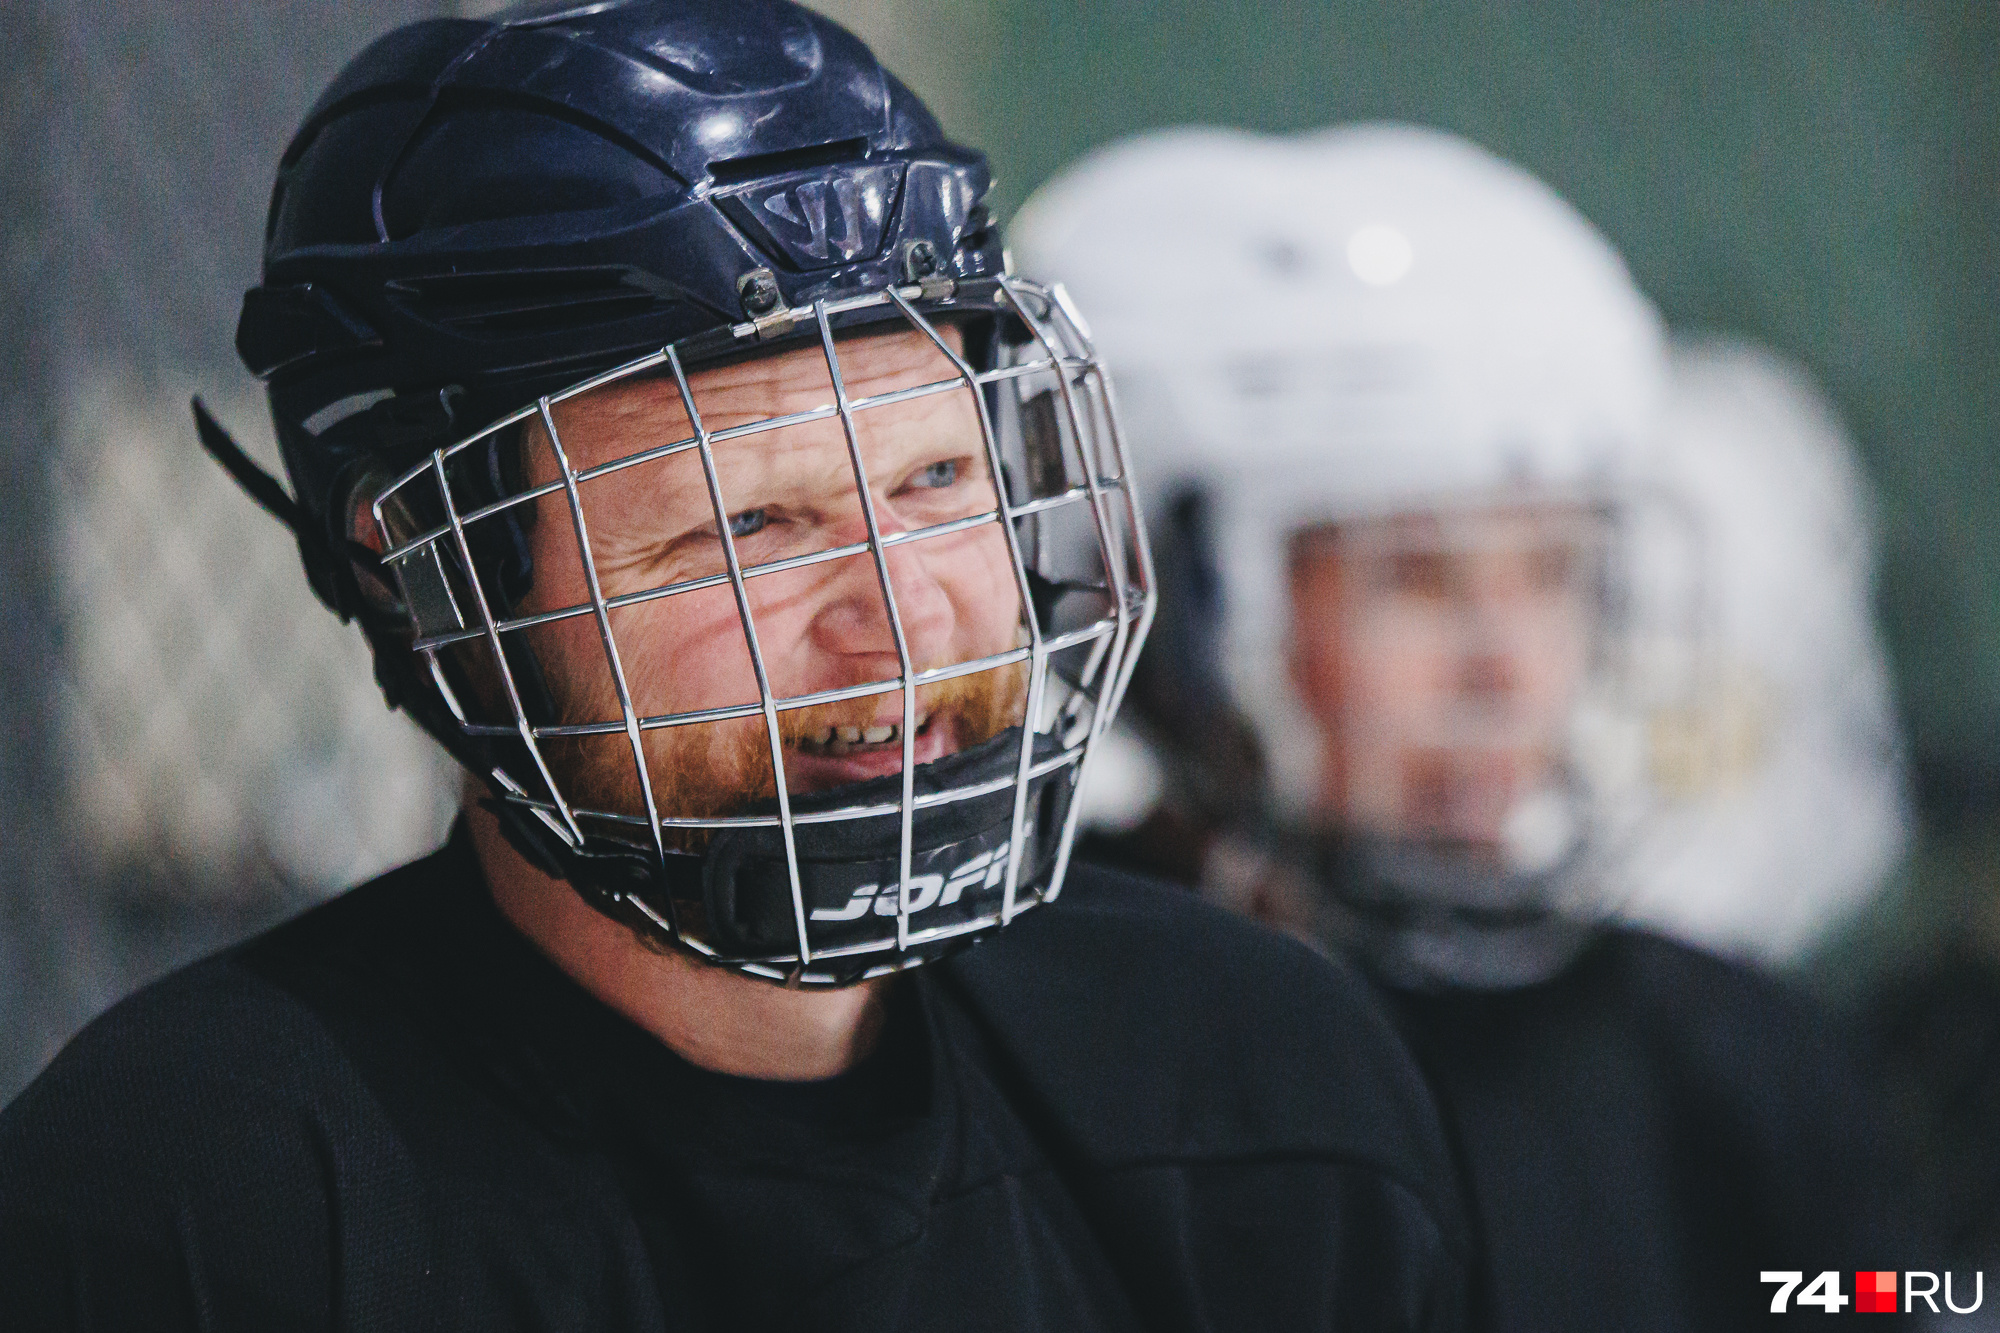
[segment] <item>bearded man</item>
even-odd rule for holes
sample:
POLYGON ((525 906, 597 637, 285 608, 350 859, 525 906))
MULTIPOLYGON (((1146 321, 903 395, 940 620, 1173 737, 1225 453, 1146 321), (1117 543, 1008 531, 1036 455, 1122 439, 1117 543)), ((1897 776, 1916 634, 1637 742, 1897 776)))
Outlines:
POLYGON ((1252 925, 1110 874, 1067 870, 1081 774, 1115 710, 1152 608, 1151 573, 1105 378, 1064 295, 1005 272, 980 155, 948 142, 926 110, 845 31, 782 0, 616 0, 414 24, 371 46, 326 91, 281 162, 261 285, 245 298, 238 350, 267 383, 292 488, 263 475, 198 408, 206 446, 296 532, 315 590, 368 633, 383 688, 467 766, 465 813, 445 849, 137 995, 91 1026, 0 1118, 0 1302, 9 1328, 1450 1329, 1457 1323, 1467 1248, 1434 1112, 1404 1052, 1346 972, 1252 925))

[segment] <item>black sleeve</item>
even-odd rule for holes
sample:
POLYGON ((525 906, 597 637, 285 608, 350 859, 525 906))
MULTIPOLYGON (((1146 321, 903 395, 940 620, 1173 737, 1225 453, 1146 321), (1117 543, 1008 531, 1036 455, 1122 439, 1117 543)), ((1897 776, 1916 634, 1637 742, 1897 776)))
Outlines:
POLYGON ((285 1330, 331 1328, 342 1183, 356 1183, 340 1099, 316 1088, 342 1060, 305 1010, 224 961, 216 960, 133 997, 90 1025, 0 1117, 0 1323, 10 1330, 285 1330))

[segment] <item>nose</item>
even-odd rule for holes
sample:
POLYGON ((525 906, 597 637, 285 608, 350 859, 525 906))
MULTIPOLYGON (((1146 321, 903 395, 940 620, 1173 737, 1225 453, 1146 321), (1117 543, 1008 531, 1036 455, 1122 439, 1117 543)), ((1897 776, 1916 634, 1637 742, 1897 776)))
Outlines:
MULTIPOLYGON (((899 671, 894 634, 873 553, 843 559, 829 596, 813 621, 813 638, 820 650, 864 666, 869 678, 885 678, 899 671)), ((913 665, 920 669, 947 661, 957 617, 937 565, 950 557, 935 539, 885 546, 883 554, 896 609, 913 665)), ((906 530, 891 505, 878 495, 875 505, 879 529, 884 539, 906 530)), ((857 511, 849 533, 843 534, 843 543, 866 540, 866 524, 857 511)))
POLYGON ((1519 688, 1521 669, 1516 610, 1506 599, 1481 590, 1486 595, 1474 595, 1462 611, 1463 619, 1457 669, 1457 687, 1462 696, 1474 703, 1489 706, 1504 706, 1519 688))

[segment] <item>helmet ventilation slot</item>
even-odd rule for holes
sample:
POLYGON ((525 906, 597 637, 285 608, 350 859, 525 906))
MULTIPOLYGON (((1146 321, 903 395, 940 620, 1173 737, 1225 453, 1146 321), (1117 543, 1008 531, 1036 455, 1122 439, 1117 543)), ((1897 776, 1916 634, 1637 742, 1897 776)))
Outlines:
POLYGON ((426 321, 455 331, 492 336, 506 336, 585 327, 664 311, 676 304, 676 296, 655 278, 623 266, 445 274, 397 279, 386 285, 412 313, 426 321))

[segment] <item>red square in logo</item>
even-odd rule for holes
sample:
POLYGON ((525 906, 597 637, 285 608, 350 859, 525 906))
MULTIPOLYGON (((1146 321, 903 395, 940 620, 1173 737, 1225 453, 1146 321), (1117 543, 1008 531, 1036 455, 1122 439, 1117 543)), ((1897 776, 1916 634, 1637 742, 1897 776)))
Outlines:
POLYGON ((1873 1271, 1855 1273, 1855 1312, 1880 1312, 1895 1313, 1898 1309, 1896 1297, 1898 1273, 1894 1271, 1873 1271))

